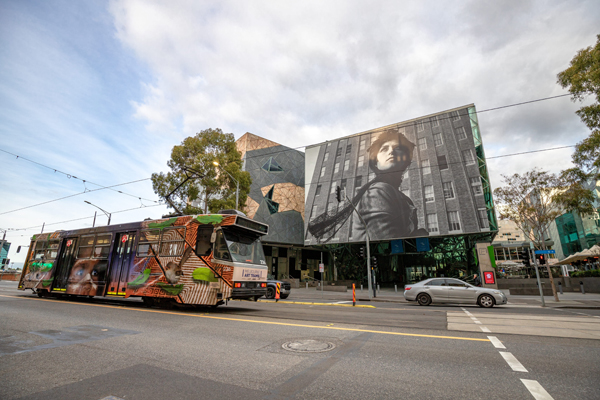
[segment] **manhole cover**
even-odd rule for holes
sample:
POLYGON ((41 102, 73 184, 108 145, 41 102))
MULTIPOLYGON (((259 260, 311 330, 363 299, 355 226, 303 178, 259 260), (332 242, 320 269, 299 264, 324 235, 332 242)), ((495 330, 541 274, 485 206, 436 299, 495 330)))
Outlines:
POLYGON ((310 339, 304 340, 299 340, 287 342, 282 345, 282 348, 291 351, 303 353, 313 353, 329 351, 335 348, 335 346, 333 343, 310 339))

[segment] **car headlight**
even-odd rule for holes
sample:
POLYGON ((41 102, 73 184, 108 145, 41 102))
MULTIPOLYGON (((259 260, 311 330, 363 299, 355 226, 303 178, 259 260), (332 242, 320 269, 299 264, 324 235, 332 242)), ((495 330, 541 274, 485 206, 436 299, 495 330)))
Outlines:
POLYGON ((495 290, 492 292, 499 295, 503 295, 503 293, 501 291, 495 290))

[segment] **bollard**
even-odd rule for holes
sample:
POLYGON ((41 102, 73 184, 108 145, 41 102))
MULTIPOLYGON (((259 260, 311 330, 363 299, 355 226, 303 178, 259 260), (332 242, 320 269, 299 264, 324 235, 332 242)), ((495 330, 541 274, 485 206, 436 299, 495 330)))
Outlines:
POLYGON ((280 298, 280 285, 282 284, 278 283, 276 285, 276 289, 275 300, 277 303, 280 298))
POLYGON ((356 304, 355 288, 355 284, 353 282, 352 286, 353 302, 353 306, 357 305, 356 304))
POLYGON ((380 292, 380 286, 381 285, 377 284, 377 292, 380 292))
POLYGON ((308 289, 308 282, 306 282, 306 289, 308 289))
POLYGON ((361 289, 360 289, 362 293, 363 289, 363 284, 361 284, 361 289))
POLYGON ((585 294, 584 285, 583 286, 583 281, 580 281, 580 286, 582 295, 583 294, 585 294))
POLYGON ((563 292, 562 285, 560 281, 558 282, 559 290, 559 291, 562 296, 563 292))
POLYGON ((397 294, 397 286, 395 283, 395 291, 397 294))

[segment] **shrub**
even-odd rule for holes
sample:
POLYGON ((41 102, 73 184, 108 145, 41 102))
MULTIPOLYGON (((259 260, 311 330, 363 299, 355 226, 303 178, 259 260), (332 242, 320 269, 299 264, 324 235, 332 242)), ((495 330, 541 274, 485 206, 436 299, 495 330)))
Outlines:
POLYGON ((594 269, 596 270, 579 271, 575 271, 571 273, 570 272, 570 276, 575 278, 586 277, 600 277, 600 269, 594 269))

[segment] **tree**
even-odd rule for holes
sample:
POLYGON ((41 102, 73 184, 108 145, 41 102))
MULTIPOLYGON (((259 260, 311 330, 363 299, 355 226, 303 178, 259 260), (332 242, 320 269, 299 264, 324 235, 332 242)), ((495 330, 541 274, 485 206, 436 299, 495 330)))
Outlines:
POLYGON ((152 174, 153 190, 178 214, 215 213, 222 209, 235 209, 236 189, 236 183, 230 176, 239 182, 239 204, 244 204, 250 189, 251 179, 249 173, 241 170, 242 161, 241 156, 236 147, 233 133, 224 133, 219 129, 207 129, 187 138, 179 145, 174 146, 171 153, 171 159, 166 163, 171 170, 165 174, 161 172, 152 174), (197 199, 201 207, 195 207, 191 204, 197 199), (215 160, 220 166, 214 165, 215 160))
MULTIPOLYGON (((500 219, 507 219, 513 221, 534 244, 535 248, 546 250, 546 238, 549 238, 548 229, 554 220, 565 212, 556 199, 557 195, 564 190, 564 182, 554 174, 544 171, 534 169, 521 175, 517 174, 510 176, 502 175, 507 186, 494 189, 494 196, 499 204, 498 209, 500 219)), ((547 271, 550 279, 554 297, 559 302, 550 266, 546 264, 547 271)))
POLYGON ((587 188, 590 181, 594 182, 600 178, 600 121, 600 35, 598 35, 596 45, 578 51, 576 55, 571 61, 569 68, 558 74, 558 82, 563 88, 567 88, 572 95, 572 101, 582 101, 592 95, 596 100, 593 104, 582 107, 576 112, 584 123, 592 130, 590 136, 577 144, 572 159, 575 167, 562 172, 561 177, 565 183, 565 189, 557 200, 567 211, 578 211, 582 215, 594 213, 594 194, 587 188))

